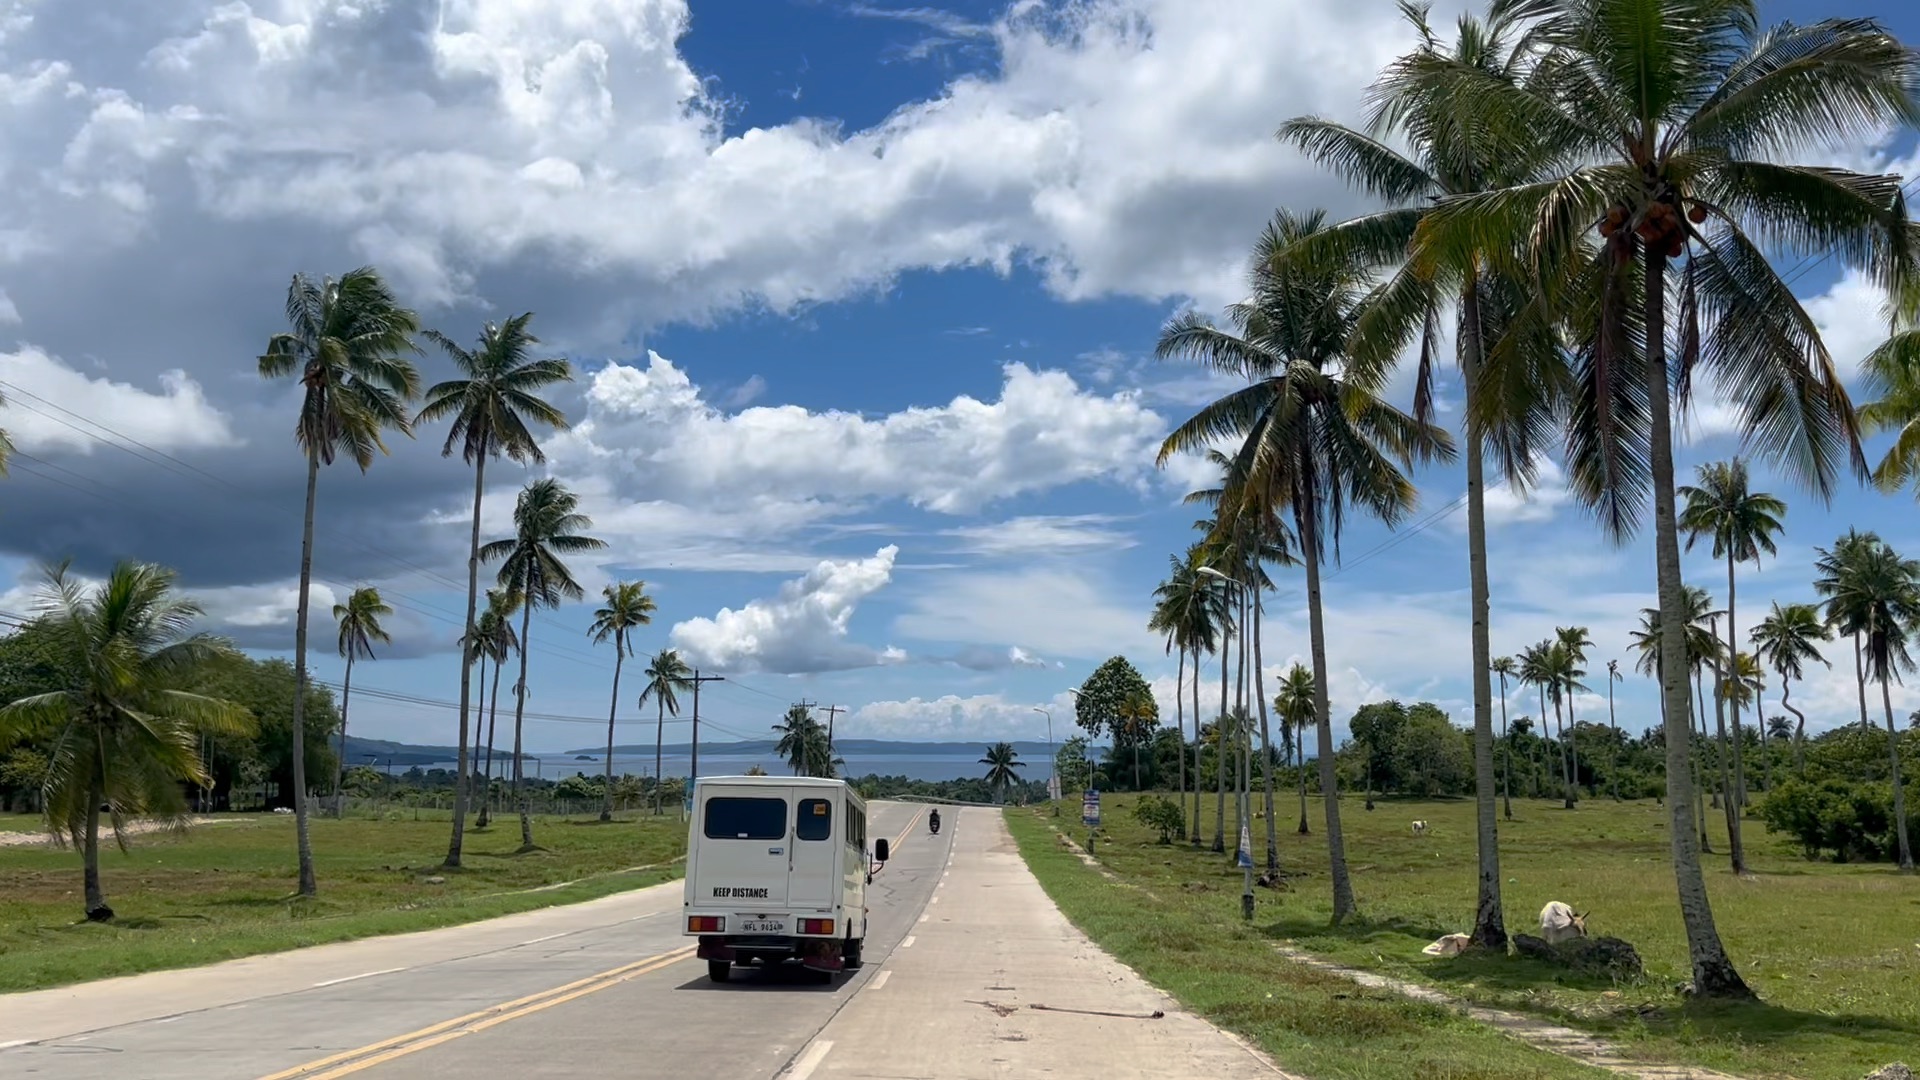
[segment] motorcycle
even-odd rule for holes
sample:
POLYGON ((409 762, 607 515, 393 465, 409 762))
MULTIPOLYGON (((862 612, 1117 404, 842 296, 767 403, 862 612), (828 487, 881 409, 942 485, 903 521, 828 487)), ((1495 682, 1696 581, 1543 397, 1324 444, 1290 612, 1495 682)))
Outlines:
POLYGON ((935 812, 930 814, 929 819, 929 825, 931 834, 937 835, 940 830, 940 819, 938 814, 935 812))

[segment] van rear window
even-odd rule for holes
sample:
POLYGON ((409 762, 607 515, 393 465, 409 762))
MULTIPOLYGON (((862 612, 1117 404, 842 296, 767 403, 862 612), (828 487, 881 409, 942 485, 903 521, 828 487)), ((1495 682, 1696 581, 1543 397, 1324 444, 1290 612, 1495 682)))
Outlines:
POLYGON ((728 839, 771 840, 785 837, 787 830, 787 802, 782 798, 716 797, 708 800, 705 805, 704 834, 708 839, 728 839))
POLYGON ((796 830, 798 838, 807 841, 821 841, 829 838, 832 826, 830 810, 832 805, 829 800, 817 799, 800 799, 796 830))

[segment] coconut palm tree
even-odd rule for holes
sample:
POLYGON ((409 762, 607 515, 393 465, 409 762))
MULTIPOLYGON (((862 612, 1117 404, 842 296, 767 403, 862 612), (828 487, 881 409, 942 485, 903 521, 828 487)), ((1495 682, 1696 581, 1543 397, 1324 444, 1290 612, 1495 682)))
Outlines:
POLYGON ((1897 731, 1890 699, 1890 683, 1915 667, 1909 648, 1909 636, 1920 619, 1920 561, 1902 557, 1890 546, 1882 542, 1870 546, 1841 576, 1833 600, 1841 610, 1858 617, 1863 627, 1863 647, 1868 675, 1881 685, 1887 735, 1898 863, 1902 873, 1915 869, 1908 833, 1897 731))
MULTIPOLYGON (((527 328, 534 314, 527 312, 498 324, 486 323, 471 351, 440 333, 429 331, 426 336, 448 354, 461 376, 432 386, 415 422, 451 422, 442 456, 452 456, 457 446, 464 462, 474 468, 475 478, 468 564, 468 586, 463 626, 472 634, 479 598, 480 526, 487 460, 503 456, 522 465, 538 465, 545 460, 534 433, 535 426, 557 431, 569 426, 563 414, 539 395, 550 386, 573 379, 567 360, 532 356, 538 340, 527 328)), ((460 867, 467 803, 464 758, 462 754, 446 867, 460 867)), ((471 706, 469 688, 472 658, 462 655, 460 714, 462 731, 471 706)), ((524 684, 517 687, 517 714, 524 708, 524 684)), ((544 600, 529 596, 525 615, 544 600)), ((515 773, 521 772, 519 753, 515 751, 515 773)))
MULTIPOLYGON (((1555 668, 1555 659, 1553 655, 1554 641, 1546 640, 1527 647, 1521 651, 1519 658, 1519 673, 1522 683, 1536 687, 1539 697, 1539 718, 1543 741, 1545 740, 1548 693, 1550 688, 1555 685, 1559 676, 1555 668)), ((1535 795, 1538 796, 1538 772, 1531 769, 1535 778, 1535 795)))
POLYGON ((612 815, 613 767, 615 727, 620 679, 625 656, 632 654, 628 636, 635 627, 650 624, 656 605, 654 599, 646 594, 644 581, 609 583, 603 587, 604 604, 596 611, 589 633, 594 643, 613 642, 617 651, 609 713, 605 769, 605 794, 600 820, 610 822, 612 815))
MULTIPOLYGON (((295 629, 295 681, 291 720, 291 746, 304 749, 308 635, 317 482, 320 468, 346 453, 364 473, 386 448, 381 436, 389 430, 412 435, 407 406, 419 393, 419 373, 406 354, 416 351, 417 315, 402 306, 374 269, 362 266, 339 277, 315 281, 300 273, 293 276, 286 297, 287 330, 273 335, 256 365, 262 379, 298 378, 302 393, 294 435, 308 466, 295 629)), ((291 755, 300 896, 314 896, 317 890, 310 839, 305 753, 291 755)))
POLYGON ((1491 661, 1489 669, 1492 674, 1498 677, 1500 685, 1501 727, 1500 737, 1503 749, 1503 771, 1502 782, 1505 819, 1512 820, 1511 795, 1511 743, 1508 731, 1507 700, 1507 679, 1519 677, 1519 667, 1512 656, 1501 656, 1491 661))
POLYGON ((531 807, 524 795, 523 724, 528 687, 526 682, 531 614, 537 608, 556 608, 564 601, 583 599, 584 593, 562 557, 604 549, 605 542, 583 534, 592 524, 591 518, 578 512, 578 498, 555 479, 545 478, 530 482, 518 495, 513 515, 514 536, 484 544, 479 553, 484 562, 501 562, 496 581, 502 588, 521 598, 520 657, 514 720, 513 786, 520 817, 523 851, 535 849, 531 829, 531 807))
POLYGON ((507 660, 519 649, 519 638, 512 625, 512 617, 520 606, 520 598, 508 590, 490 589, 487 593, 487 608, 475 622, 481 654, 492 663, 493 675, 487 712, 486 756, 484 772, 487 790, 481 799, 476 825, 483 828, 490 824, 490 813, 494 750, 497 727, 498 696, 501 673, 507 660))
POLYGON ((1563 743, 1559 750, 1563 784, 1563 809, 1573 809, 1576 805, 1577 760, 1572 727, 1572 699, 1574 694, 1589 689, 1580 681, 1587 673, 1580 665, 1580 655, 1570 639, 1584 637, 1585 628, 1557 628, 1557 638, 1543 643, 1544 649, 1538 660, 1545 678, 1544 689, 1554 708, 1556 734, 1563 743))
POLYGON ((1335 923, 1343 921, 1354 909, 1341 829, 1328 705, 1320 565, 1330 542, 1335 559, 1349 503, 1393 526, 1416 502, 1416 490, 1401 469, 1419 461, 1451 459, 1454 447, 1447 433, 1389 406, 1366 382, 1347 379, 1341 372, 1347 343, 1366 292, 1367 269, 1357 258, 1344 265, 1276 266, 1277 255, 1322 228, 1323 215, 1279 212, 1254 249, 1250 299, 1229 308, 1230 332, 1192 313, 1178 317, 1164 330, 1156 350, 1162 358, 1186 357, 1249 381, 1179 425, 1162 444, 1159 461, 1227 439, 1238 439, 1236 476, 1288 509, 1305 564, 1322 784, 1325 800, 1335 923))
MULTIPOLYGON (((1755 655, 1748 652, 1738 652, 1733 655, 1723 678, 1724 694, 1730 705, 1736 709, 1756 704, 1764 690, 1764 671, 1755 655)), ((1756 710, 1756 728, 1735 729, 1735 742, 1740 742, 1740 730, 1757 730, 1764 767, 1767 736, 1764 723, 1760 723, 1756 710)), ((1744 806, 1748 801, 1744 782, 1736 775, 1736 784, 1739 805, 1744 806)), ((1770 788, 1770 772, 1765 775, 1770 788)))
POLYGON ((657 709, 656 740, 656 764, 654 772, 654 814, 662 813, 660 795, 663 782, 663 755, 664 717, 669 713, 679 716, 678 693, 693 689, 693 673, 675 649, 664 649, 653 657, 643 674, 647 680, 636 705, 642 709, 650 697, 655 701, 657 709))
POLYGON ((1796 772, 1804 774, 1804 713, 1790 703, 1790 687, 1792 681, 1804 678, 1804 666, 1807 661, 1817 661, 1830 669, 1832 665, 1822 654, 1817 643, 1832 641, 1833 630, 1812 604, 1799 603, 1783 606, 1774 600, 1769 615, 1750 633, 1758 657, 1780 676, 1781 706, 1794 716, 1792 736, 1796 772))
POLYGON ((1515 327, 1514 313, 1524 305, 1530 289, 1524 278, 1502 271, 1501 262, 1469 250, 1453 265, 1408 263, 1406 249, 1426 211, 1439 199, 1535 179, 1540 161, 1523 128, 1468 123, 1425 74, 1436 68, 1481 79, 1513 80, 1522 73, 1527 51, 1513 47, 1522 28, 1518 4, 1495 4, 1484 19, 1463 15, 1455 42, 1444 46, 1432 30, 1425 5, 1401 5, 1421 44, 1388 66, 1369 91, 1369 126, 1365 132, 1311 116, 1290 121, 1277 133, 1319 163, 1388 204, 1388 209, 1333 226, 1308 242, 1321 251, 1354 250, 1390 274, 1359 319, 1348 351, 1358 372, 1393 364, 1417 338, 1420 345, 1413 416, 1433 420, 1433 369, 1446 307, 1456 312, 1455 348, 1468 401, 1464 419, 1475 767, 1479 878, 1473 941, 1484 948, 1506 947, 1501 900, 1492 733, 1490 598, 1486 556, 1484 459, 1493 454, 1516 491, 1528 487, 1539 459, 1535 445, 1550 431, 1552 411, 1562 388, 1554 378, 1525 377, 1526 366, 1551 374, 1555 367, 1527 364, 1532 353, 1552 347, 1547 335, 1515 327), (1507 338, 1502 367, 1489 369, 1488 360, 1495 343, 1507 338))
POLYGON ((1149 621, 1149 629, 1163 635, 1168 653, 1178 647, 1180 651, 1175 689, 1176 719, 1181 745, 1177 756, 1177 797, 1184 806, 1186 788, 1186 741, 1184 692, 1186 683, 1187 659, 1190 649, 1189 632, 1191 612, 1203 604, 1205 594, 1194 565, 1179 556, 1169 556, 1170 574, 1155 590, 1156 604, 1149 621))
POLYGON ((333 787, 335 817, 342 816, 344 808, 342 786, 346 756, 346 732, 353 666, 357 658, 374 659, 373 643, 391 644, 391 638, 379 620, 394 613, 394 609, 384 602, 376 586, 364 586, 354 590, 346 603, 333 605, 332 613, 338 624, 338 652, 346 661, 340 708, 339 750, 333 787))
MULTIPOLYGON (((1704 463, 1696 468, 1697 484, 1680 486, 1677 493, 1684 501, 1676 527, 1686 535, 1687 551, 1702 537, 1711 537, 1713 557, 1726 561, 1728 589, 1726 655, 1731 658, 1737 654, 1736 590, 1735 569, 1738 563, 1751 562, 1758 566, 1762 555, 1778 552, 1773 537, 1782 530, 1786 503, 1769 493, 1751 491, 1746 463, 1737 457, 1729 462, 1704 463)), ((1730 845, 1735 873, 1745 873, 1744 850, 1740 830, 1745 784, 1738 699, 1729 700, 1732 732, 1733 796, 1729 813, 1730 845)))
POLYGON ((1018 753, 1010 743, 1002 741, 989 746, 979 763, 989 766, 985 780, 1000 802, 1005 803, 1009 789, 1021 779, 1016 770, 1024 768, 1025 763, 1018 760, 1018 753))
POLYGON ((1619 673, 1619 661, 1615 659, 1607 660, 1608 685, 1609 726, 1614 738, 1610 766, 1610 776, 1614 799, 1618 801, 1620 797, 1618 783, 1618 761, 1619 733, 1614 698, 1614 683, 1623 681, 1624 677, 1619 673))
POLYGON ((1310 831, 1308 819, 1306 769, 1301 741, 1308 726, 1314 724, 1317 698, 1312 673, 1301 664, 1295 662, 1281 681, 1274 704, 1290 725, 1294 743, 1294 759, 1298 766, 1299 819, 1297 829, 1298 835, 1308 835, 1310 831))
POLYGON ((824 733, 808 705, 796 704, 791 706, 773 728, 780 736, 774 751, 787 760, 795 776, 811 775, 808 771, 810 746, 817 732, 824 733))
POLYGON ((1132 745, 1133 755, 1135 791, 1142 790, 1140 767, 1140 747, 1148 741, 1158 718, 1157 704, 1149 690, 1137 689, 1119 702, 1114 733, 1117 737, 1124 733, 1125 738, 1132 745))
MULTIPOLYGON (((1899 179, 1798 164, 1802 151, 1920 123, 1917 56, 1871 20, 1839 20, 1761 30, 1754 0, 1534 0, 1529 35, 1539 47, 1527 78, 1513 82, 1434 75, 1457 110, 1493 127, 1526 131, 1562 165, 1562 175, 1445 201, 1424 219, 1414 246, 1421 260, 1448 266, 1504 237, 1515 239, 1511 258, 1538 281, 1539 310, 1568 333, 1582 405, 1570 411, 1570 483, 1617 540, 1635 532, 1651 486, 1659 602, 1668 654, 1683 649, 1682 581, 1674 498, 1670 387, 1678 386, 1683 406, 1692 387, 1707 381, 1723 390, 1749 438, 1824 497, 1847 462, 1862 464, 1850 402, 1813 321, 1762 250, 1777 245, 1831 254, 1888 286, 1906 273, 1914 245, 1899 179)), ((1719 939, 1694 845, 1691 798, 1673 797, 1669 837, 1696 993, 1708 998, 1751 996, 1719 939)), ((1669 697, 1669 784, 1687 785, 1684 741, 1676 725, 1687 693, 1679 669, 1667 670, 1662 691, 1669 697)))
MULTIPOLYGON (((1194 807, 1190 822, 1190 837, 1193 844, 1200 844, 1199 820, 1201 811, 1199 724, 1199 689, 1201 656, 1215 649, 1218 635, 1217 606, 1219 595, 1208 578, 1198 572, 1206 557, 1205 543, 1190 545, 1184 556, 1170 558, 1172 573, 1156 595, 1159 600, 1154 615, 1156 626, 1169 636, 1169 644, 1181 648, 1183 669, 1186 656, 1191 653, 1193 660, 1191 698, 1196 737, 1193 746, 1193 773, 1194 807)), ((1183 801, 1185 789, 1185 756, 1183 752, 1180 785, 1183 801)))
POLYGON ((46 820, 56 839, 69 839, 82 850, 85 917, 95 923, 113 919, 98 874, 100 818, 104 808, 119 846, 126 847, 125 823, 132 817, 150 817, 179 828, 187 815, 183 782, 206 788, 211 783, 198 749, 202 734, 252 736, 255 720, 245 707, 189 690, 206 665, 235 655, 225 641, 192 631, 201 608, 177 592, 175 572, 152 564, 119 562, 97 589, 84 588, 64 562, 48 568, 39 607, 59 669, 72 674, 66 686, 0 706, 0 746, 31 740, 46 748, 49 761, 41 791, 46 820))
POLYGON ((1566 808, 1572 809, 1578 797, 1577 719, 1575 715, 1572 689, 1588 690, 1576 680, 1586 675, 1587 650, 1595 644, 1588 636, 1586 627, 1558 627, 1555 636, 1567 652, 1572 676, 1575 682, 1569 685, 1566 698, 1567 718, 1566 738, 1567 742, 1568 779, 1566 808))
POLYGON ((1863 731, 1872 728, 1867 713, 1866 685, 1867 681, 1862 640, 1864 633, 1863 612, 1843 610, 1834 599, 1839 590, 1841 577, 1863 561, 1881 541, 1877 534, 1851 528, 1829 548, 1815 548, 1816 555, 1814 587, 1817 594, 1827 599, 1825 617, 1837 633, 1851 636, 1854 644, 1856 684, 1860 721, 1863 731))

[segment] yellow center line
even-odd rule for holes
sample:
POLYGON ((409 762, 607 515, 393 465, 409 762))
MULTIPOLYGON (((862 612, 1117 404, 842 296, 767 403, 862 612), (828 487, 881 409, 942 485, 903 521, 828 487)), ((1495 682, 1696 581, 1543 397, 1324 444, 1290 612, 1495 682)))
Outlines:
POLYGON ((578 980, 367 1045, 339 1053, 260 1078, 264 1080, 333 1080, 412 1053, 603 990, 628 980, 666 967, 692 956, 695 946, 685 947, 620 966, 578 980))

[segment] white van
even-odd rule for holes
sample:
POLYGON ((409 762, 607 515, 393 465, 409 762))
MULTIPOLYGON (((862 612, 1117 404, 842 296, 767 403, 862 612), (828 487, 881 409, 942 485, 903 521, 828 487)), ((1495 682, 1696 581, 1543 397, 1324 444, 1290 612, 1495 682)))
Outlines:
POLYGON ((797 960, 827 982, 837 971, 859 969, 867 922, 864 895, 874 866, 888 859, 888 840, 878 839, 869 855, 866 803, 842 780, 805 777, 736 776, 701 778, 695 782, 685 875, 684 934, 698 937, 697 955, 707 961, 711 980, 728 981, 733 965, 797 960))

